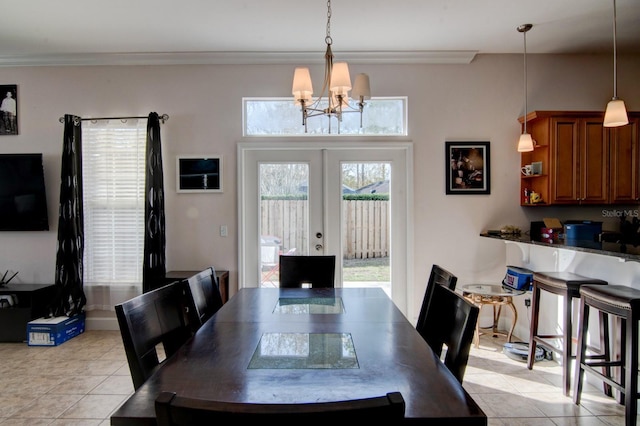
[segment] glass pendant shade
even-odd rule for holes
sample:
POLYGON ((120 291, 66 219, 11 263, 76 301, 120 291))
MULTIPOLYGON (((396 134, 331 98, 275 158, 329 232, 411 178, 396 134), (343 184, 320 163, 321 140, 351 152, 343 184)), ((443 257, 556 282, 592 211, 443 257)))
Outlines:
POLYGON ((624 101, 620 99, 612 99, 607 105, 607 106, 604 118, 604 127, 616 127, 623 126, 629 123, 627 112, 625 106, 624 101))
POLYGON ((518 152, 529 152, 534 150, 534 145, 533 140, 530 134, 528 133, 522 133, 519 139, 518 146, 517 148, 518 152))
POLYGON ((309 69, 305 67, 295 67, 292 89, 292 93, 297 104, 299 104, 301 99, 308 103, 312 98, 313 91, 312 84, 309 69))
POLYGON ((359 100, 361 99, 370 99, 371 95, 370 86, 369 76, 365 73, 357 74, 355 80, 352 92, 352 97, 359 100))

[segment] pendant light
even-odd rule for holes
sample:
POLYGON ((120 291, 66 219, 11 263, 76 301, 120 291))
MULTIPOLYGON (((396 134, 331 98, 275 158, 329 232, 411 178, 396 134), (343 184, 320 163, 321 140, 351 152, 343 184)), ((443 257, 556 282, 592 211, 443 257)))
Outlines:
POLYGON ((517 148, 518 152, 529 152, 534 150, 534 142, 531 136, 527 131, 527 62, 526 39, 526 33, 532 28, 532 24, 524 24, 517 27, 517 31, 523 33, 524 39, 524 97, 525 101, 524 108, 524 125, 523 132, 520 137, 517 148))
POLYGON ((613 0, 613 39, 614 45, 613 54, 613 96, 607 105, 607 106, 604 118, 604 127, 617 127, 625 125, 629 123, 624 101, 617 97, 617 65, 616 42, 616 0, 613 0))

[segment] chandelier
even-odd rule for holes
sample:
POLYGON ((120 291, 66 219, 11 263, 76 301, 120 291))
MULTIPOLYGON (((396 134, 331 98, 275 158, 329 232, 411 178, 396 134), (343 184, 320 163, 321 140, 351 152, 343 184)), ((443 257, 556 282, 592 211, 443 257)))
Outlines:
POLYGON ((331 118, 336 117, 338 125, 338 133, 340 133, 340 125, 343 113, 356 112, 360 114, 360 127, 362 127, 362 114, 365 104, 364 99, 370 99, 370 91, 369 78, 367 74, 358 74, 352 87, 347 62, 333 62, 334 57, 331 49, 332 41, 330 30, 331 16, 331 0, 327 0, 327 18, 325 42, 327 47, 325 52, 324 75, 323 85, 319 97, 313 99, 313 89, 309 69, 305 67, 295 67, 292 89, 292 93, 296 104, 301 106, 302 116, 302 124, 307 134, 307 120, 312 117, 322 116, 328 118, 328 132, 331 133, 331 118), (352 98, 357 102, 353 107, 349 102, 349 93, 350 89, 352 98))

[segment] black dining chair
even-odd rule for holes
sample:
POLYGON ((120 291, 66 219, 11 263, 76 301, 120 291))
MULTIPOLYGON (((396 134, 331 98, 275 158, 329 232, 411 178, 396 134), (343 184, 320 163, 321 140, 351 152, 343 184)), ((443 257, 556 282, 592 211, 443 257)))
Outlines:
POLYGON ((434 287, 440 285, 448 288, 452 290, 455 290, 457 282, 457 276, 447 270, 436 264, 433 264, 427 284, 418 319, 416 325, 416 329, 422 336, 425 325, 425 320, 433 292, 434 287))
POLYGON ((190 288, 194 301, 195 306, 200 323, 203 324, 221 308, 223 303, 214 267, 209 267, 204 270, 186 279, 190 288))
POLYGON ((472 303, 460 294, 444 286, 434 286, 428 311, 426 315, 422 336, 439 358, 443 359, 443 351, 446 347, 444 355, 444 363, 460 383, 462 383, 474 335, 476 322, 479 314, 479 307, 472 303))
POLYGON ((175 282, 140 295, 121 304, 115 306, 116 314, 130 371, 135 389, 139 388, 155 371, 161 365, 163 358, 158 353, 158 348, 162 350, 166 358, 172 356, 192 335, 199 325, 199 320, 189 285, 185 280, 175 282))
POLYGON ((314 288, 335 288, 335 275, 336 255, 330 255, 303 256, 293 255, 281 255, 279 259, 279 283, 280 288, 299 288, 307 286, 314 288))
POLYGON ((178 426, 214 424, 229 424, 233 421, 277 421, 279 425, 300 425, 302 421, 316 422, 324 420, 334 421, 344 425, 348 421, 354 424, 360 424, 365 421, 391 421, 393 425, 405 416, 405 401, 400 392, 392 392, 382 396, 368 398, 330 402, 294 403, 289 404, 281 403, 236 403, 204 400, 182 397, 172 392, 162 392, 155 400, 156 421, 158 426, 178 426))

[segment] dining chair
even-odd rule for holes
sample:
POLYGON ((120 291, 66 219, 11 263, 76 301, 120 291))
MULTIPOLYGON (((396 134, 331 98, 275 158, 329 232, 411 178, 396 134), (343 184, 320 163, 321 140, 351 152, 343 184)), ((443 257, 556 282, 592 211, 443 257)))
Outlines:
POLYGON ((186 279, 190 288, 194 301, 195 306, 201 326, 222 307, 223 303, 214 267, 208 267, 202 271, 186 279))
POLYGON ((299 288, 309 286, 313 288, 335 288, 335 267, 336 259, 335 255, 325 255, 307 256, 290 255, 279 257, 279 277, 280 288, 299 288))
POLYGON ((479 314, 479 307, 472 303, 460 294, 442 285, 436 285, 433 289, 430 306, 426 315, 422 336, 439 358, 443 359, 443 351, 446 347, 443 363, 451 371, 458 381, 462 383, 474 335, 476 322, 479 314))
POLYGON ((457 276, 447 270, 436 264, 433 264, 427 284, 418 319, 416 325, 417 330, 422 336, 425 325, 425 320, 433 292, 434 287, 440 285, 448 288, 452 290, 455 290, 457 282, 457 276))
POLYGON ((116 314, 130 371, 135 389, 139 388, 155 371, 161 364, 163 360, 158 354, 158 348, 163 351, 166 359, 173 355, 192 335, 199 324, 193 299, 188 282, 183 280, 175 282, 140 295, 115 306, 116 314))
POLYGON ((344 425, 349 420, 359 424, 363 421, 374 421, 385 420, 390 421, 403 419, 405 414, 405 401, 400 392, 392 392, 382 396, 359 399, 328 402, 294 403, 238 403, 204 400, 179 396, 172 392, 164 391, 155 400, 156 421, 158 426, 179 426, 209 424, 227 424, 226 422, 246 420, 261 421, 278 421, 278 425, 300 425, 302 421, 332 420, 344 425))

